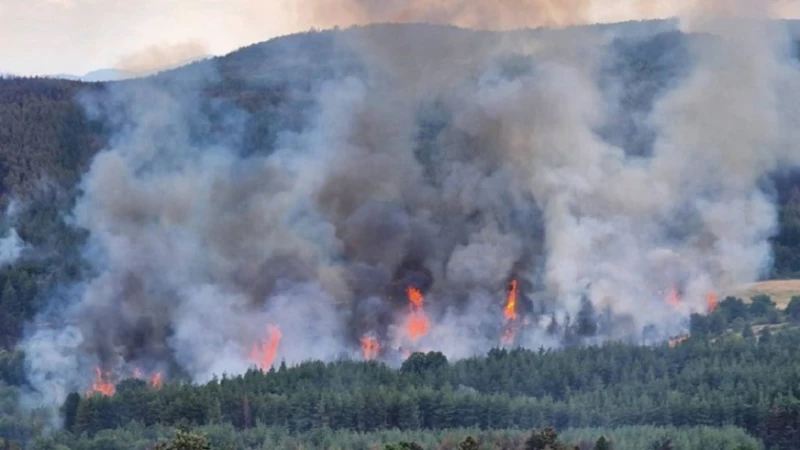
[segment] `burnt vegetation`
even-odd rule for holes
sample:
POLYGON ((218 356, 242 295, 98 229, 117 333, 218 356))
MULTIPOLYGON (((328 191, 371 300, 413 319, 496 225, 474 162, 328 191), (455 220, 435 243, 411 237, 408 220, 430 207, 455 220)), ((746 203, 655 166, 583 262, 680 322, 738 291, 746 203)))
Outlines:
MULTIPOLYGON (((30 247, 15 264, 0 267, 0 448, 16 448, 24 442, 34 448, 146 448, 159 438, 167 438, 156 449, 253 448, 375 448, 376 444, 399 449, 644 449, 793 449, 800 440, 800 379, 795 362, 799 360, 800 298, 793 299, 785 311, 778 310, 769 298, 724 299, 712 314, 691 316, 691 338, 679 344, 644 347, 626 342, 587 347, 595 336, 608 334, 615 319, 585 298, 579 314, 565 323, 551 322, 547 331, 567 345, 559 351, 494 350, 484 357, 449 361, 439 352, 412 354, 397 371, 379 362, 308 362, 294 367, 222 377, 199 387, 176 379, 157 388, 139 379, 118 382, 114 396, 69 394, 62 407, 63 430, 47 438, 42 437, 46 422, 38 412, 23 411, 17 404, 19 389, 25 387, 24 355, 15 348, 36 314, 48 315, 44 299, 67 295, 56 288, 83 278, 88 271, 80 256, 86 236, 67 221, 80 189, 79 182, 95 155, 109 144, 112 126, 79 105, 86 94, 102 95, 108 84, 34 78, 0 78, 0 201, 5 208, 17 201, 20 205, 2 226, 5 233, 13 226, 30 247), (195 428, 203 437, 181 431, 172 437, 172 429, 195 428)), ((272 151, 280 131, 302 131, 314 106, 314 87, 322 80, 365 71, 360 61, 334 44, 331 31, 286 37, 162 74, 146 82, 183 87, 213 68, 214 81, 199 88, 201 120, 191 125, 196 138, 209 141, 238 132, 238 151, 243 155, 272 151), (240 130, 217 113, 219 103, 229 104, 247 116, 240 130)), ((667 31, 645 39, 612 43, 602 73, 624 80, 627 89, 612 120, 599 133, 633 155, 648 155, 655 133, 635 119, 651 109, 656 98, 685 74, 688 55, 685 35, 667 31)), ((771 278, 800 278, 800 173, 779 173, 767 185, 780 204, 778 233, 771 239, 774 261, 771 278)), ((365 296, 379 293, 393 299, 393 306, 406 309, 408 285, 427 293, 433 283, 430 271, 412 258, 401 264, 391 280, 376 279, 373 286, 361 283, 365 296)), ((437 173, 423 162, 436 158, 434 140, 446 115, 430 104, 419 132, 417 155, 435 185, 437 173)), ((523 314, 547 316, 550 312, 526 296, 535 287, 521 282, 519 306, 523 314)), ((388 325, 391 311, 386 310, 360 329, 356 322, 352 338, 357 339, 374 323, 388 325)), ((530 61, 511 59, 502 66, 509 73, 528 70, 530 61)), ((473 33, 443 27, 425 30, 430 33, 473 33)), ((524 264, 537 265, 534 256, 523 255, 524 264)))

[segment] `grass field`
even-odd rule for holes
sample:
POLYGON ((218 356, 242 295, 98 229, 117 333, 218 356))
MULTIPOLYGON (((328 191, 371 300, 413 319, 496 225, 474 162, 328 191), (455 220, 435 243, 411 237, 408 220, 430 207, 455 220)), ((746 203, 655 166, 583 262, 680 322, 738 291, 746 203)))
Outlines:
POLYGON ((793 296, 800 296, 800 280, 773 280, 745 285, 725 293, 725 296, 735 296, 747 302, 753 297, 757 295, 764 294, 770 296, 779 308, 785 308, 793 296))

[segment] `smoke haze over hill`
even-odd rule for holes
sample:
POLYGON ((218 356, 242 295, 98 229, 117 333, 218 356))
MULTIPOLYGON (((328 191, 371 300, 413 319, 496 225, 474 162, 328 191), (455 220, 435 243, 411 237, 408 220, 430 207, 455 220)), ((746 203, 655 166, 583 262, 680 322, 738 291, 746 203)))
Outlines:
MULTIPOLYGON (((689 313, 707 311, 708 294, 757 280, 770 266, 769 238, 776 232, 776 208, 762 183, 770 173, 799 164, 795 134, 800 80, 783 23, 761 21, 773 11, 741 0, 738 7, 684 9, 683 35, 664 22, 654 31, 621 27, 494 33, 417 25, 374 26, 312 35, 306 44, 284 44, 278 61, 301 61, 288 78, 275 66, 247 73, 239 83, 252 90, 279 86, 298 102, 269 109, 270 123, 295 123, 274 132, 274 145, 244 151, 243 135, 252 112, 234 104, 201 95, 229 79, 222 66, 201 63, 157 78, 115 84, 82 98, 87 111, 113 129, 110 145, 93 159, 71 219, 89 233, 83 256, 92 268, 89 279, 65 288, 24 344, 31 384, 46 401, 61 400, 69 390, 87 388, 97 368, 120 377, 138 370, 203 381, 222 373, 309 359, 361 358, 363 340, 380 344, 377 357, 395 364, 410 351, 440 350, 452 359, 475 355, 497 345, 558 346, 573 332, 584 342, 618 339, 664 338, 684 330, 689 313), (623 55, 627 47, 674 38, 673 51, 686 59, 667 84, 654 88, 650 106, 623 112, 631 95, 623 55), (312 63, 326 64, 316 79, 302 75, 312 63), (317 62, 307 55, 322 49, 332 52, 317 62), (639 134, 626 136, 622 119, 639 134), (669 302, 670 289, 678 292, 678 302, 669 302)), ((519 2, 487 11, 459 2, 404 4, 403 9, 349 1, 353 21, 426 20, 487 28, 519 27, 517 6, 547 18, 542 24, 561 25, 584 20, 589 3, 519 2)))

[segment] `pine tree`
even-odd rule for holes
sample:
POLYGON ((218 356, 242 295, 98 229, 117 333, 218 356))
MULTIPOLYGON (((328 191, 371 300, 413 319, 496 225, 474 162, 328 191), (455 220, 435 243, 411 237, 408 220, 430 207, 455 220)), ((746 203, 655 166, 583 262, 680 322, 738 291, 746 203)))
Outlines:
POLYGON ((666 436, 656 442, 651 446, 651 450, 674 450, 673 442, 670 438, 666 436))
POLYGON ((597 441, 594 448, 596 450, 613 450, 613 447, 610 441, 609 441, 603 436, 601 436, 597 441))
POLYGON ((785 310, 786 313, 790 320, 794 322, 800 322, 800 296, 793 296, 790 301, 785 310))
POLYGON ((155 450, 212 450, 209 441, 204 437, 186 431, 178 430, 175 436, 171 441, 165 442, 160 442, 156 445, 155 450))
POLYGON ((64 419, 64 427, 67 431, 74 432, 77 419, 77 413, 81 400, 81 396, 77 393, 72 392, 68 395, 61 409, 64 419))
POLYGON ((463 441, 458 444, 458 450, 479 450, 480 446, 476 440, 471 436, 467 436, 463 441))
POLYGON ((587 296, 583 295, 581 299, 581 306, 576 317, 576 332, 578 336, 585 337, 596 336, 598 327, 596 312, 594 306, 587 296))
POLYGON ((566 445, 558 439, 558 431, 554 428, 551 427, 540 430, 538 430, 532 433, 525 443, 525 450, 566 450, 566 445))

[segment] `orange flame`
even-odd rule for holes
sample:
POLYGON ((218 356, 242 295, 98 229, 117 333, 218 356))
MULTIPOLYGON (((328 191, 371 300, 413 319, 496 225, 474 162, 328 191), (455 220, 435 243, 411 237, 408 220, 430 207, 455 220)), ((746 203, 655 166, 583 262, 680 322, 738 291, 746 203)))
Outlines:
POLYGON ((365 336, 361 338, 362 349, 365 360, 369 361, 375 359, 379 355, 381 348, 379 341, 375 337, 371 336, 365 336))
POLYGON ((674 307, 678 307, 681 305, 681 301, 677 288, 674 286, 672 286, 669 291, 669 293, 667 297, 667 301, 670 305, 674 307))
POLYGON ((429 321, 424 312, 423 308, 424 302, 424 298, 420 290, 413 287, 408 287, 406 291, 408 296, 411 313, 406 329, 408 336, 414 341, 427 334, 429 329, 429 321))
POLYGON ((685 341, 689 338, 689 335, 683 335, 681 336, 675 337, 670 339, 669 342, 669 346, 672 348, 685 341))
POLYGON ((155 389, 160 389, 163 385, 163 381, 161 372, 156 372, 150 379, 150 386, 155 389))
POLYGON ((279 343, 282 335, 278 327, 273 325, 268 325, 268 329, 269 339, 263 339, 258 343, 253 346, 250 355, 251 360, 257 363, 258 367, 262 370, 266 371, 270 369, 277 354, 279 343))
POLYGON ((713 292, 709 292, 707 296, 707 301, 708 311, 709 313, 713 313, 717 307, 718 305, 716 294, 713 292))
POLYGON ((503 335, 501 339, 503 344, 509 345, 514 343, 519 328, 518 323, 517 305, 518 295, 518 284, 517 280, 511 280, 509 288, 504 313, 506 323, 504 328, 503 335))
POLYGON ((91 387, 87 392, 87 395, 90 395, 98 393, 105 396, 112 396, 115 392, 115 387, 113 383, 108 380, 111 374, 107 373, 103 373, 99 367, 95 368, 96 377, 91 387))
MULTIPOLYGON (((163 385, 163 378, 161 372, 157 372, 149 378, 149 384, 152 388, 156 389, 160 389, 163 385)), ((137 379, 142 379, 142 371, 138 368, 134 368, 133 373, 133 377, 137 379)))
POLYGON ((517 312, 516 312, 518 292, 518 287, 517 280, 512 280, 510 286, 510 287, 504 312, 506 319, 510 321, 517 319, 517 312))

